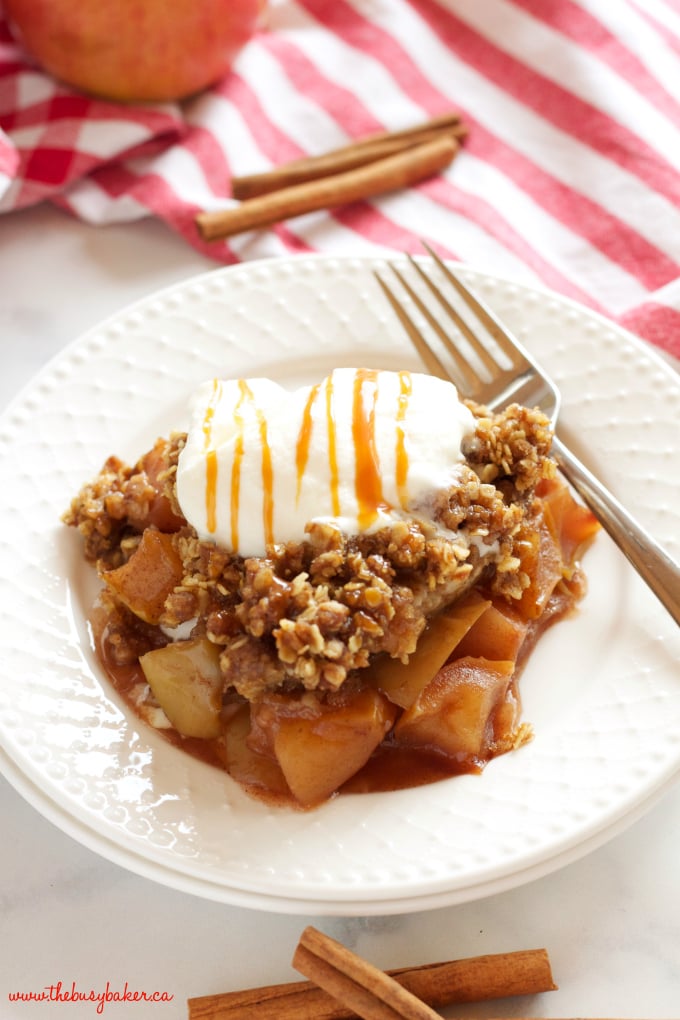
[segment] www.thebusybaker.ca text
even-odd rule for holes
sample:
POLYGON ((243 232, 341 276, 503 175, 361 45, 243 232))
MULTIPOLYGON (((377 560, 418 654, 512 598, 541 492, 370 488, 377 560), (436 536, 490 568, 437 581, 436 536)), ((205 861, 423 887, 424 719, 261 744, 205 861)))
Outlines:
POLYGON ((75 981, 68 987, 61 980, 54 984, 44 986, 40 991, 16 991, 7 993, 10 1002, 46 1002, 82 1003, 91 1002, 96 1005, 96 1013, 101 1015, 107 1003, 136 1003, 140 1002, 155 1003, 166 1003, 173 1001, 174 995, 166 991, 149 991, 130 989, 127 980, 121 989, 112 988, 109 981, 101 992, 91 989, 84 991, 79 989, 75 981))

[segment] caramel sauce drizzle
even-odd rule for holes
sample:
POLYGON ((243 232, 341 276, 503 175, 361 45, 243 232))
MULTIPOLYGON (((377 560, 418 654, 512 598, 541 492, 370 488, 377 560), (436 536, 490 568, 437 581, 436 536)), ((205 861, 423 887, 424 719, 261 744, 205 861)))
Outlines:
POLYGON ((379 459, 376 447, 375 416, 378 391, 377 382, 378 372, 374 370, 361 369, 356 372, 353 391, 352 430, 355 458, 355 489, 358 506, 358 521, 360 530, 364 530, 374 521, 378 514, 378 508, 384 505, 379 459), (364 397, 364 388, 370 389, 369 409, 364 397))
POLYGON ((296 494, 296 506, 299 502, 303 476, 308 461, 313 425, 312 410, 320 389, 320 384, 316 384, 311 389, 304 409, 302 422, 296 445, 296 475, 297 479, 296 494))
POLYGON ((336 423, 333 414, 333 380, 332 374, 327 378, 326 389, 326 413, 328 444, 328 450, 330 474, 330 490, 333 516, 340 516, 339 483, 339 475, 337 457, 337 442, 336 423))
POLYGON ((245 453, 245 427, 242 407, 247 400, 252 406, 257 420, 260 444, 262 453, 261 470, 263 498, 262 508, 265 544, 273 543, 273 528, 274 500, 273 496, 274 476, 271 450, 268 439, 268 426, 264 411, 256 404, 254 396, 244 379, 239 379, 238 383, 240 394, 234 410, 234 420, 237 428, 235 440, 231 474, 230 499, 231 548, 237 553, 239 548, 239 518, 242 464, 245 453))
POLYGON ((407 413, 408 403, 412 388, 411 374, 407 371, 399 371, 399 378, 400 391, 398 400, 397 413, 395 472, 396 487, 401 506, 404 510, 408 505, 409 500, 407 483, 409 467, 409 459, 405 443, 405 434, 403 426, 407 413))
POLYGON ((204 418, 203 426, 204 446, 206 453, 206 518, 208 531, 213 534, 216 530, 216 505, 218 466, 217 453, 212 444, 212 432, 215 409, 221 393, 221 385, 218 379, 214 379, 211 397, 204 418))
POLYGON ((244 453, 244 423, 241 409, 247 395, 253 395, 242 378, 238 383, 240 392, 239 399, 234 409, 234 418, 237 428, 232 465, 230 493, 230 511, 231 545, 234 552, 238 552, 239 542, 239 528, 238 523, 240 495, 241 470, 244 453))
MULTIPOLYGON (((384 499, 380 463, 376 441, 376 411, 379 370, 357 369, 353 384, 351 425, 355 462, 355 491, 358 508, 359 530, 365 530, 376 520, 380 509, 389 509, 384 499)), ((257 419, 261 455, 261 470, 263 497, 262 510, 265 544, 274 543, 274 472, 266 414, 258 405, 245 380, 239 379, 239 397, 233 412, 236 431, 231 471, 230 504, 231 547, 238 553, 241 479, 245 445, 244 405, 249 402, 257 419)), ((409 462, 404 426, 412 388, 411 373, 401 370, 395 420, 395 477, 398 496, 402 507, 407 507, 409 462)), ((215 408, 221 394, 221 384, 215 379, 203 426, 206 461, 206 504, 208 531, 216 531, 217 454, 212 445, 212 431, 215 408)), ((325 413, 328 443, 329 480, 332 514, 337 517, 341 514, 337 438, 337 423, 335 418, 333 376, 331 372, 325 383, 325 413)), ((295 449, 296 479, 296 502, 299 502, 303 478, 309 458, 314 423, 313 410, 321 389, 320 383, 310 389, 304 409, 295 449)))
POLYGON ((265 544, 270 545, 274 542, 273 525, 274 499, 273 494, 273 470, 271 450, 268 440, 267 419, 261 407, 255 406, 255 411, 258 421, 260 441, 262 448, 262 463, 261 467, 263 494, 263 520, 265 544))

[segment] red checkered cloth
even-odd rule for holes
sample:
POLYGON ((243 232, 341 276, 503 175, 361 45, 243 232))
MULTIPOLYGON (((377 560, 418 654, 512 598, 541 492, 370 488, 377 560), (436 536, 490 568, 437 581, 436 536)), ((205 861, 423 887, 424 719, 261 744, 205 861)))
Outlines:
POLYGON ((270 0, 268 25, 243 50, 232 72, 205 94, 183 104, 128 106, 92 99, 57 83, 31 63, 0 18, 0 212, 49 200, 92 224, 131 221, 147 215, 158 216, 195 247, 220 262, 306 251, 356 254, 419 249, 422 236, 443 254, 525 282, 542 283, 597 310, 680 357, 680 4, 673 0, 507 0, 371 0, 270 0), (360 135, 413 124, 453 108, 461 112, 471 131, 463 150, 446 172, 412 188, 210 244, 200 241, 193 221, 197 211, 228 206, 230 176, 261 171, 296 157, 331 150, 360 135))

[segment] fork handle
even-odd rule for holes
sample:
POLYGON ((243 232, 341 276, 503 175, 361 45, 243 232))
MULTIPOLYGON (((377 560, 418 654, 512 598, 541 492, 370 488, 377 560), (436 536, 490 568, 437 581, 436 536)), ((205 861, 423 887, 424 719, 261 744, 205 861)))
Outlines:
POLYGON ((553 439, 552 454, 559 468, 622 551, 632 565, 668 611, 676 623, 680 624, 680 568, 602 484, 595 478, 579 460, 555 435, 553 439))

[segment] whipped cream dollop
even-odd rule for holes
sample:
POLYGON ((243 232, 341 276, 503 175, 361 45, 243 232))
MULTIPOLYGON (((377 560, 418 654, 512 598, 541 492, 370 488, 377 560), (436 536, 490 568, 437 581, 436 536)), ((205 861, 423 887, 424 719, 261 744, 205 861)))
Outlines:
POLYGON ((269 544, 304 540, 307 525, 314 521, 333 521, 349 536, 373 530, 416 511, 421 515, 436 492, 453 484, 463 457, 460 443, 475 428, 472 414, 460 401, 454 384, 425 374, 342 367, 315 385, 290 391, 265 378, 217 380, 203 384, 194 397, 186 444, 180 455, 177 472, 177 495, 183 514, 202 540, 213 542, 243 556, 263 556, 269 544))

